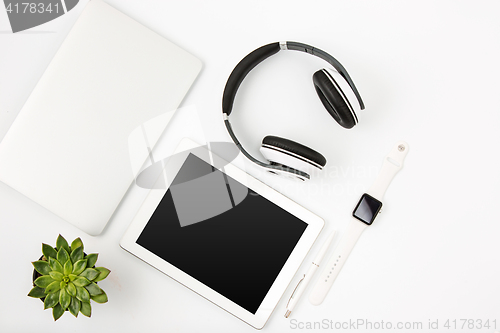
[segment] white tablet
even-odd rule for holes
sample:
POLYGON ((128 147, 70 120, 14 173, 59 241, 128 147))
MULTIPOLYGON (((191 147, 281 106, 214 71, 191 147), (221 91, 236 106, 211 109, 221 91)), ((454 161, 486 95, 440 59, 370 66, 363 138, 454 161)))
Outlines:
POLYGON ((165 162, 164 175, 160 176, 120 242, 121 247, 215 304, 259 330, 264 326, 324 225, 324 220, 246 173, 211 153, 206 148, 184 138, 177 149, 176 153, 165 162))

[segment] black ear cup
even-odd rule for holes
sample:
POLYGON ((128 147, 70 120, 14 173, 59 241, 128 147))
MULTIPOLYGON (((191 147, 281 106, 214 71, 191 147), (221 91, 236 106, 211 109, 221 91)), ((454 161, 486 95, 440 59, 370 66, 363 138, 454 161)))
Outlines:
POLYGON ((336 79, 326 70, 322 69, 314 73, 313 78, 313 82, 317 93, 324 106, 333 118, 343 127, 349 129, 355 126, 357 122, 357 119, 352 104, 354 101, 350 101, 341 87, 341 83, 338 77, 336 79))
MULTIPOLYGON (((324 156, 318 152, 308 147, 293 141, 279 137, 273 136, 267 136, 263 139, 261 151, 266 150, 265 157, 269 159, 272 162, 283 164, 302 171, 305 167, 297 167, 297 165, 308 165, 321 169, 326 165, 326 160, 324 156)), ((310 169, 307 166, 306 169, 310 169)))
POLYGON ((325 51, 303 43, 285 41, 287 42, 277 42, 265 45, 253 51, 240 61, 231 73, 224 89, 222 108, 224 123, 231 138, 244 156, 257 165, 265 168, 268 172, 304 181, 310 179, 310 175, 317 169, 321 170, 326 164, 326 159, 319 153, 310 148, 293 141, 273 136, 268 136, 263 139, 260 150, 262 154, 270 163, 262 161, 250 155, 243 147, 235 135, 228 118, 232 111, 234 99, 237 91, 245 76, 258 64, 281 50, 290 50, 304 52, 315 56, 327 62, 333 68, 325 68, 314 73, 313 78, 314 87, 323 105, 334 119, 343 127, 348 129, 354 127, 358 121, 356 112, 365 109, 364 104, 356 87, 346 70, 339 61, 325 51))

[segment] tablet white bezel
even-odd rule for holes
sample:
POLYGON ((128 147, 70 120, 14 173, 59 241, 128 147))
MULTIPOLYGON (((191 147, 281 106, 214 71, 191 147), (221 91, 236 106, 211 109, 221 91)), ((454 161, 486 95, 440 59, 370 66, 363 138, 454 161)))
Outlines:
POLYGON ((186 155, 181 158, 170 159, 167 163, 164 170, 168 180, 167 189, 152 189, 128 228, 120 242, 120 246, 124 249, 220 307, 259 330, 264 326, 317 237, 324 226, 324 220, 293 201, 232 165, 225 162, 217 156, 211 153, 207 154, 207 150, 189 139, 183 139, 177 148, 173 156, 186 155), (237 181, 304 221, 308 226, 295 247, 255 314, 248 311, 169 263, 136 243, 139 236, 162 199, 175 176, 190 152, 211 165, 219 166, 224 165, 220 170, 237 181))

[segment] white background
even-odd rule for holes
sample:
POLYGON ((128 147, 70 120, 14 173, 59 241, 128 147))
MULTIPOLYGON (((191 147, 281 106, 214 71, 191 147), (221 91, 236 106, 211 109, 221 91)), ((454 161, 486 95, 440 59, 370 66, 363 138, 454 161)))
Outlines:
MULTIPOLYGON (((301 52, 280 52, 254 69, 240 87, 231 119, 234 129, 244 146, 259 159, 258 146, 265 135, 278 135, 301 142, 323 153, 328 161, 326 169, 305 185, 266 175, 240 157, 235 163, 325 219, 325 228, 263 330, 275 332, 287 332, 318 323, 366 320, 373 324, 372 330, 360 325, 356 331, 385 331, 376 325, 422 322, 421 332, 492 332, 500 329, 499 190, 500 60, 500 3, 496 1, 348 1, 253 1, 244 3, 231 1, 129 1, 110 0, 106 2, 202 59, 204 68, 182 105, 195 109, 203 128, 203 137, 210 141, 229 141, 221 119, 221 95, 228 76, 239 60, 258 46, 281 40, 299 41, 324 49, 343 63, 355 82, 366 105, 355 128, 348 131, 339 127, 323 108, 313 89, 311 74, 327 64, 301 52), (411 145, 403 170, 396 176, 384 199, 384 211, 373 225, 365 231, 322 306, 314 307, 307 300, 309 289, 288 320, 283 317, 288 297, 331 230, 338 229, 340 237, 347 224, 354 204, 375 179, 385 154, 402 138, 411 145), (476 328, 463 327, 461 319, 472 319, 476 328), (478 320, 489 320, 490 328, 480 328, 478 320), (438 321, 439 329, 429 330, 429 321, 438 321), (450 319, 450 330, 443 326, 450 319)), ((0 287, 0 332, 92 331, 125 332, 236 332, 250 331, 254 329, 120 249, 118 244, 146 191, 134 185, 101 236, 90 237, 0 182, 0 287), (54 245, 59 232, 70 241, 81 236, 88 252, 100 252, 99 265, 111 268, 112 274, 100 284, 110 298, 106 305, 94 304, 92 318, 74 318, 68 313, 55 323, 40 301, 26 297, 31 287, 32 262, 40 255, 42 242, 54 245)), ((12 35, 5 10, 0 10, 0 139, 2 139, 87 1, 82 1, 71 11, 52 22, 12 35)))

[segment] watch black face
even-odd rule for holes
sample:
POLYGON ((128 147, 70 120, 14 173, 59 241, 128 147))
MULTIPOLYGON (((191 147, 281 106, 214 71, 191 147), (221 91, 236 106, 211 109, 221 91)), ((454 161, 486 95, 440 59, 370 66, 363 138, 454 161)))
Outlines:
POLYGON ((365 193, 361 198, 353 212, 354 217, 368 225, 371 225, 382 207, 382 203, 380 201, 365 193))

